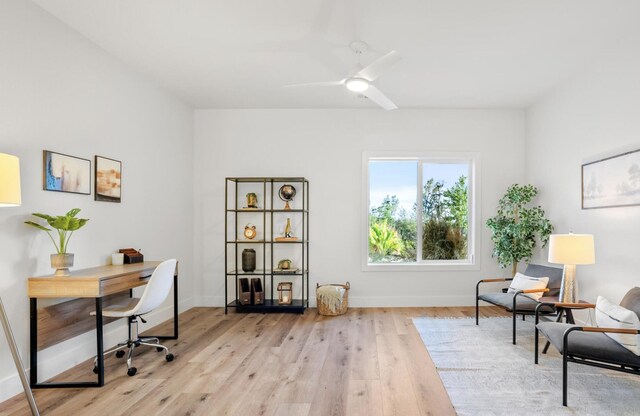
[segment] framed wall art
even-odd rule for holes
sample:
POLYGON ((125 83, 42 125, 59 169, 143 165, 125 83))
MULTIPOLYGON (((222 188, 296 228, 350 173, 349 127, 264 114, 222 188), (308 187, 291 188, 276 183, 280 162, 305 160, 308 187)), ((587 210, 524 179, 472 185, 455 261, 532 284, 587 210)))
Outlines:
POLYGON ((64 192, 90 195, 91 191, 91 161, 89 160, 50 151, 44 149, 43 154, 43 189, 49 191, 64 192))
POLYGON ((114 202, 119 203, 121 202, 121 182, 122 162, 108 158, 95 155, 95 200, 98 201, 114 202))
POLYGON ((588 209, 640 205, 640 149, 639 149, 581 165, 582 167, 582 209, 588 209))

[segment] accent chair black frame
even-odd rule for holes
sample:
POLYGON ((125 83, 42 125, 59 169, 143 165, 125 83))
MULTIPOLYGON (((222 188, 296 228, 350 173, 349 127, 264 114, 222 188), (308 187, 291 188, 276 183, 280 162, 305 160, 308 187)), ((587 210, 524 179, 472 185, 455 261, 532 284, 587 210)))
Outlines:
MULTIPOLYGON (((538 364, 538 332, 542 332, 545 336, 563 356, 563 406, 567 406, 568 374, 568 362, 597 367, 631 374, 640 375, 640 357, 628 350, 606 335, 606 333, 633 334, 640 334, 640 330, 630 329, 590 327, 586 326, 578 326, 556 322, 545 322, 538 324, 539 316, 536 314, 535 345, 535 363, 538 364)), ((627 292, 619 305, 634 311, 640 318, 640 287, 636 287, 627 292)), ((556 304, 560 308, 564 304, 556 304)), ((593 309, 596 305, 590 305, 593 309)))
MULTIPOLYGON (((503 288, 501 293, 492 293, 480 294, 480 286, 482 283, 497 282, 505 282, 513 280, 513 278, 506 278, 484 279, 479 281, 476 285, 476 325, 479 325, 479 300, 498 306, 499 306, 512 313, 512 324, 513 328, 512 343, 516 344, 517 315, 521 315, 524 321, 526 315, 533 316, 535 313, 535 309, 539 302, 529 297, 522 295, 529 293, 544 292, 546 296, 558 296, 561 283, 563 270, 559 268, 533 264, 529 264, 523 274, 533 277, 548 277, 549 280, 547 289, 541 290, 524 290, 513 293, 507 293, 507 288, 503 288)), ((545 307, 539 310, 539 314, 551 315, 556 314, 555 308, 551 307, 545 307)))

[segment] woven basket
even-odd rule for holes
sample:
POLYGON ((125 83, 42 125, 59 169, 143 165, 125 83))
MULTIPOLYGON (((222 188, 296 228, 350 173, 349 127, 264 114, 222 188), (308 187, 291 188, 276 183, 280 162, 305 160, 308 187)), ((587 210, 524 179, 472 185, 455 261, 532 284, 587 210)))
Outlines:
POLYGON ((334 316, 341 315, 347 312, 348 304, 348 296, 350 287, 350 283, 347 281, 345 285, 339 284, 333 284, 321 285, 317 284, 316 294, 318 313, 325 316, 334 316), (343 288, 345 289, 340 307, 334 312, 319 298, 318 299, 317 289, 323 286, 333 286, 343 288))

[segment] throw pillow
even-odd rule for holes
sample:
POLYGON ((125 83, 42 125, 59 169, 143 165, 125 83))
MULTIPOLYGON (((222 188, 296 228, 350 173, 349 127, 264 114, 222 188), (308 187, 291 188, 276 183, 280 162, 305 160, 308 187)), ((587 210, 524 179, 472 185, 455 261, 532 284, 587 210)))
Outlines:
MULTIPOLYGON (((524 275, 520 273, 516 273, 511 283, 507 293, 514 293, 519 290, 536 289, 544 289, 547 287, 549 279, 548 277, 533 277, 524 275)), ((534 293, 528 293, 523 295, 528 297, 537 301, 544 295, 544 292, 536 292, 534 293)))
MULTIPOLYGON (((605 328, 615 328, 640 329, 640 320, 636 313, 609 301, 605 297, 598 296, 596 304, 596 320, 598 327, 605 328)), ((605 333, 608 336, 635 354, 640 355, 640 334, 627 334, 605 333)))

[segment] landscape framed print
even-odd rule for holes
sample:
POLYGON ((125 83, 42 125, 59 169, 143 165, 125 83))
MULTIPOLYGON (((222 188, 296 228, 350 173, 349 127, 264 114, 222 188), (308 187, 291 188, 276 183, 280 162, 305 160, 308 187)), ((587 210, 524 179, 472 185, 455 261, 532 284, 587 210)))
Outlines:
POLYGON ((582 165, 582 209, 588 209, 640 205, 640 149, 638 149, 582 165))
POLYGON ((83 194, 89 195, 91 192, 91 160, 80 158, 47 150, 43 150, 43 189, 49 191, 83 194))
POLYGON ((122 162, 112 159, 95 155, 95 200, 98 201, 114 202, 119 203, 121 202, 121 182, 122 162))

